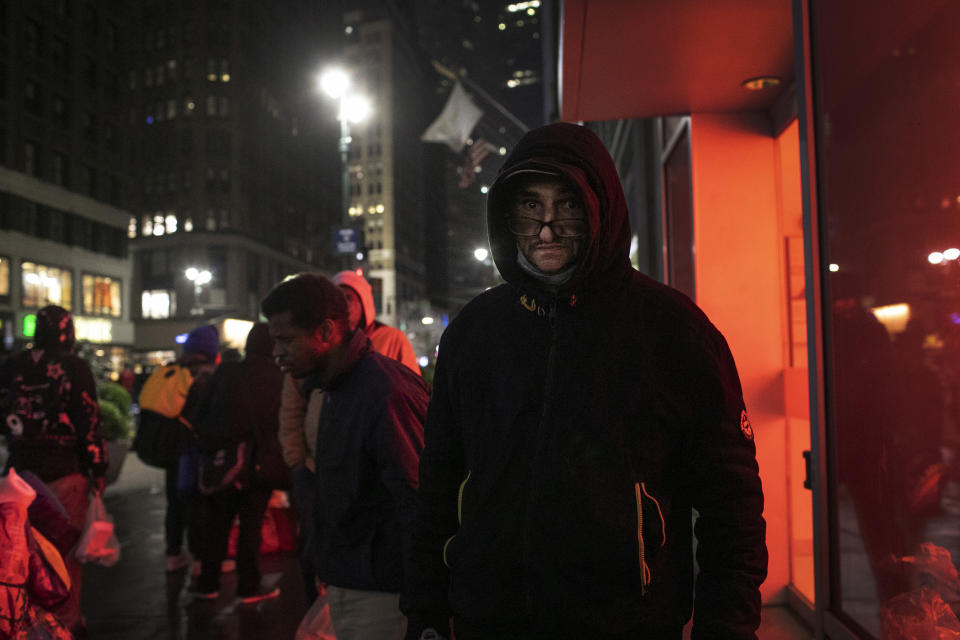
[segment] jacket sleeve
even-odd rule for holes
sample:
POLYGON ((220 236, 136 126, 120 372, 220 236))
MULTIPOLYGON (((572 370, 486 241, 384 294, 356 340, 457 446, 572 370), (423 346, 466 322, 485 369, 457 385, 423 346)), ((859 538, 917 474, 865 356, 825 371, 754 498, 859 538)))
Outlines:
POLYGON ((99 478, 105 474, 107 466, 107 459, 100 427, 99 408, 95 381, 91 369, 85 362, 78 360, 78 365, 72 378, 67 410, 77 438, 78 454, 82 470, 86 473, 99 478))
POLYGON ((278 437, 284 462, 290 467, 294 467, 305 462, 306 458, 306 445, 304 429, 304 419, 306 411, 306 402, 292 376, 284 375, 279 413, 278 437))
POLYGON ((760 585, 766 577, 767 557, 763 511, 763 496, 756 458, 753 431, 746 413, 739 379, 732 356, 723 337, 714 330, 695 377, 699 394, 699 425, 691 432, 688 476, 692 482, 693 507, 700 513, 694 528, 698 542, 697 559, 700 571, 696 581, 692 640, 754 640, 760 621, 760 585))
POLYGON ((399 361, 418 375, 422 375, 416 355, 407 337, 401 333, 399 337, 400 339, 400 352, 398 358, 399 361))
POLYGON ((454 402, 454 377, 448 368, 442 341, 424 432, 425 442, 419 465, 419 483, 413 520, 410 531, 410 558, 405 570, 404 590, 401 595, 401 608, 408 618, 407 638, 417 640, 424 629, 432 627, 446 637, 450 637, 449 624, 451 613, 447 599, 449 572, 443 560, 444 543, 457 531, 457 492, 465 472, 465 459, 454 402))

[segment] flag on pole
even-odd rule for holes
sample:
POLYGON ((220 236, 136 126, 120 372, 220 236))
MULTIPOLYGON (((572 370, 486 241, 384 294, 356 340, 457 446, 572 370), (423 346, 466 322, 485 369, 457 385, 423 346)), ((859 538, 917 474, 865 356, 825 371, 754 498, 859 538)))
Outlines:
POLYGON ((483 160, 493 149, 492 145, 480 137, 467 149, 465 163, 460 173, 460 179, 458 185, 461 188, 465 188, 471 185, 475 181, 477 171, 483 160))
POLYGON ((469 138, 470 133, 483 114, 483 111, 474 105, 460 83, 456 80, 453 88, 441 113, 437 118, 425 131, 421 137, 421 141, 441 143, 445 144, 456 153, 460 153, 469 138))

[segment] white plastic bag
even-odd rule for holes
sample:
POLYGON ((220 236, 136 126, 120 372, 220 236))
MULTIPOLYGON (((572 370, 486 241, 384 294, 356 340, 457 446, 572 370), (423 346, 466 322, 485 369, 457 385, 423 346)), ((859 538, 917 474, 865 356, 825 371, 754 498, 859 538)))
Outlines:
POLYGON ((94 562, 104 566, 113 566, 120 558, 120 546, 115 534, 113 520, 107 511, 100 495, 96 493, 91 500, 88 509, 84 529, 75 551, 76 558, 82 563, 94 562))
POLYGON ((316 599, 302 620, 295 634, 295 640, 336 640, 336 637, 330 613, 329 605, 325 593, 316 599))

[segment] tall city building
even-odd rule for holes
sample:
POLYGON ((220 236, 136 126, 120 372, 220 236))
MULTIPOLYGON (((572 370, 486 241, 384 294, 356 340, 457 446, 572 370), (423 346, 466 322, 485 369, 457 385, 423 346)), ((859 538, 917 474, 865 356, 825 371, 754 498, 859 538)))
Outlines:
POLYGON ((367 250, 366 260, 367 276, 374 288, 378 318, 411 333, 427 312, 426 261, 426 226, 434 220, 441 203, 435 196, 440 190, 429 167, 429 157, 419 139, 431 116, 426 107, 434 79, 432 71, 417 45, 411 14, 395 2, 371 3, 363 8, 347 8, 343 15, 343 64, 352 81, 353 90, 366 96, 372 104, 371 114, 365 121, 351 126, 348 164, 349 178, 345 224, 361 230, 367 250))
POLYGON ((170 350, 176 338, 203 321, 237 327, 240 340, 249 321, 257 320, 259 300, 284 276, 308 269, 332 268, 333 225, 339 212, 335 118, 325 118, 323 98, 316 92, 316 75, 329 38, 317 4, 300 0, 269 2, 210 0, 202 3, 150 0, 127 7, 130 29, 124 42, 127 152, 125 160, 130 172, 125 199, 131 212, 128 231, 134 253, 136 347, 143 352, 170 350))
POLYGON ((107 9, 119 3, 7 0, 0 2, 0 332, 4 351, 26 345, 33 335, 36 310, 50 303, 62 306, 73 312, 80 349, 92 360, 96 371, 108 375, 122 367, 134 340, 132 278, 126 233, 130 214, 120 206, 127 167, 122 151, 123 70, 120 52, 125 28, 122 18, 107 9))
POLYGON ((505 156, 527 129, 544 123, 550 88, 545 87, 546 63, 553 54, 544 54, 546 43, 552 42, 553 21, 543 14, 552 6, 548 1, 500 2, 417 0, 419 35, 423 48, 440 70, 434 88, 436 95, 444 97, 450 93, 454 78, 458 79, 475 105, 483 111, 466 149, 458 154, 440 145, 444 164, 442 183, 445 188, 443 214, 431 228, 431 297, 435 304, 454 313, 473 297, 498 281, 499 276, 489 254, 485 217, 486 192, 505 156))

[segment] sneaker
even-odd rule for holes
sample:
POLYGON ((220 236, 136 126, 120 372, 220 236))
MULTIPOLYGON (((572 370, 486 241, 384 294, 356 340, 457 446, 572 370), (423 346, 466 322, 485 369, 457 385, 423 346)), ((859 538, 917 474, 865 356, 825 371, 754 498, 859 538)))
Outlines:
POLYGON ((194 586, 189 589, 188 593, 193 600, 206 600, 208 601, 215 600, 219 597, 219 590, 204 591, 194 586))
POLYGON ((277 586, 272 589, 265 589, 261 586, 256 592, 246 595, 238 593, 238 596, 242 604, 253 604, 279 596, 280 590, 277 586))
POLYGON ((188 555, 183 552, 173 555, 166 555, 166 572, 174 572, 189 565, 191 561, 188 555))

